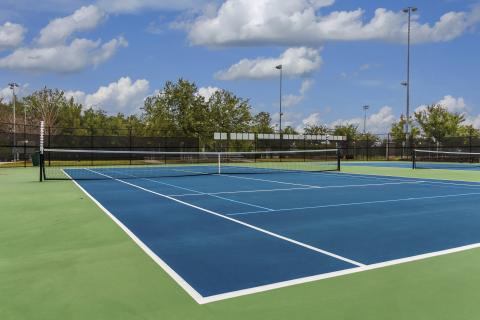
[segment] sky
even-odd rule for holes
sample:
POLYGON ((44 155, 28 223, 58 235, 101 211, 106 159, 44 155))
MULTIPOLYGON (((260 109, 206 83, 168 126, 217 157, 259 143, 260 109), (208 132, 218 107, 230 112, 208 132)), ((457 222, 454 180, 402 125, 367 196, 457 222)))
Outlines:
POLYGON ((411 82, 411 111, 439 102, 451 111, 465 114, 468 123, 480 129, 480 0, 373 0, 365 1, 341 0, 89 0, 1 0, 0 5, 0 97, 9 102, 11 94, 7 84, 13 81, 19 84, 18 96, 26 95, 45 86, 64 90, 66 94, 87 106, 105 110, 109 113, 140 114, 144 98, 162 89, 166 81, 175 81, 181 78, 194 82, 199 88, 199 93, 207 98, 216 90, 226 89, 241 97, 249 100, 254 112, 269 111, 275 124, 279 121, 279 71, 274 67, 283 64, 283 124, 301 129, 307 125, 357 124, 363 129, 363 105, 369 105, 367 130, 377 133, 387 132, 392 123, 406 112, 406 90, 401 84, 406 78, 407 27, 408 17, 401 9, 413 5, 419 9, 412 15, 411 82))

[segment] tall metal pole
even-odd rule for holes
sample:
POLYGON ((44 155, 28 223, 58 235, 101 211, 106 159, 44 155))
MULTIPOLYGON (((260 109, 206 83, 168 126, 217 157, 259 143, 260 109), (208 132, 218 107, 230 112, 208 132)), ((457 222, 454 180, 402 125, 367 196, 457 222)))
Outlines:
POLYGON ((368 104, 367 106, 366 104, 364 107, 363 105, 364 115, 364 127, 363 134, 366 135, 366 128, 367 116, 367 112, 369 108, 368 104))
POLYGON ((408 7, 403 10, 403 12, 408 13, 408 24, 407 47, 407 74, 406 89, 407 93, 406 102, 406 118, 405 133, 407 144, 410 136, 410 79, 410 58, 411 36, 411 13, 417 11, 417 8, 413 7, 408 7))
POLYGON ((283 65, 279 65, 275 67, 277 68, 276 69, 280 70, 280 81, 279 86, 280 84, 279 93, 279 132, 281 135, 282 131, 282 115, 283 117, 282 108, 282 91, 283 73, 283 65))
POLYGON ((12 91, 13 112, 13 157, 14 162, 17 161, 17 157, 16 138, 16 104, 15 91, 15 87, 16 87, 20 86, 16 83, 12 82, 13 83, 9 83, 9 86, 12 91))

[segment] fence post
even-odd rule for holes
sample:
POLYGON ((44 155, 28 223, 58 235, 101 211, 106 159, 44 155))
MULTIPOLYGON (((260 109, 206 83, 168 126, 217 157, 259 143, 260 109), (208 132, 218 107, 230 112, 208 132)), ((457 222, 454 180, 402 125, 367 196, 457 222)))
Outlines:
MULTIPOLYGON (((90 150, 93 150, 94 148, 94 129, 92 128, 90 128, 90 150)), ((93 166, 94 159, 93 158, 93 153, 90 153, 91 165, 93 166)))
POLYGON ((470 161, 471 163, 474 162, 473 155, 471 154, 472 152, 472 137, 473 139, 472 135, 473 133, 474 132, 470 131, 469 138, 469 145, 470 161))
POLYGON ((26 131, 26 123, 24 123, 24 166, 26 169, 27 165, 27 148, 26 131))
POLYGON ((131 151, 133 150, 132 141, 133 141, 132 136, 132 128, 130 125, 129 130, 129 152, 130 150, 129 157, 129 164, 132 165, 132 155, 131 151))
MULTIPOLYGON (((48 130, 48 148, 51 148, 51 128, 49 125, 48 130)), ((50 154, 51 154, 50 152, 48 158, 49 166, 51 166, 51 158, 50 154)))
POLYGON ((390 138, 390 134, 387 134, 386 145, 386 161, 389 161, 389 148, 390 138))
POLYGON ((369 138, 367 135, 366 140, 366 160, 369 161, 370 146, 369 143, 369 138))

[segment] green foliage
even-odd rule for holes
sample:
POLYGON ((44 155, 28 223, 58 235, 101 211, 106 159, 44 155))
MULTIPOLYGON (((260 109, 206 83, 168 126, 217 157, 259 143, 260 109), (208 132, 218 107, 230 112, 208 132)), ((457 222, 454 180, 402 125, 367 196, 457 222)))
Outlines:
POLYGON ((284 134, 298 134, 298 133, 292 126, 288 126, 286 127, 282 130, 283 135, 284 134))
MULTIPOLYGON (((392 140, 397 141, 404 141, 406 136, 405 137, 405 133, 406 117, 402 115, 399 120, 399 121, 392 124, 390 132, 390 136, 392 140)), ((414 139, 418 138, 420 135, 420 130, 415 124, 411 122, 409 128, 410 126, 410 136, 413 140, 414 139)))
POLYGON ((260 133, 274 133, 274 131, 272 127, 272 121, 271 116, 269 113, 265 112, 260 112, 253 117, 253 122, 252 126, 253 132, 260 133))
POLYGON ((2 101, 4 100, 0 100, 0 123, 10 123, 11 121, 11 115, 12 111, 10 106, 7 104, 2 101))
POLYGON ((348 140, 352 140, 356 138, 358 134, 358 125, 352 124, 346 124, 344 125, 339 125, 335 126, 334 133, 334 135, 339 136, 346 136, 348 140))
POLYGON ((324 125, 308 125, 308 126, 304 128, 304 134, 309 135, 322 135, 327 134, 329 133, 329 129, 324 125))
POLYGON ((460 126, 457 132, 457 136, 461 137, 465 137, 480 138, 480 130, 476 129, 471 125, 464 125, 460 126))
POLYGON ((465 119, 464 115, 456 113, 449 112, 444 106, 435 104, 426 107, 426 109, 414 113, 415 118, 423 133, 427 138, 442 142, 446 136, 454 136, 458 134, 465 119))
MULTIPOLYGON (((236 97, 233 93, 223 90, 216 92, 210 99, 204 109, 208 113, 207 118, 211 124, 207 127, 202 127, 200 131, 235 132, 249 132, 252 128, 252 122, 254 119, 251 114, 251 108, 247 100, 236 97)), ((260 120, 266 121, 269 119, 261 119, 260 120)), ((266 125, 264 122, 262 125, 266 125)))
MULTIPOLYGON (((169 132, 176 132, 187 136, 193 133, 230 132, 246 132, 250 130, 253 118, 251 114, 251 108, 248 101, 237 97, 232 93, 225 90, 221 90, 214 93, 211 98, 207 101, 199 95, 197 86, 193 83, 180 79, 177 83, 167 82, 162 92, 153 97, 147 98, 143 107, 144 115, 144 119, 147 125, 147 130, 152 133, 169 132)), ((269 121, 269 116, 263 114, 257 117, 257 125, 266 126, 269 121)))
POLYGON ((367 142, 369 146, 374 146, 378 143, 379 143, 381 139, 380 140, 379 136, 371 133, 367 133, 363 134, 363 133, 361 134, 356 136, 356 140, 359 141, 364 141, 365 145, 367 142))

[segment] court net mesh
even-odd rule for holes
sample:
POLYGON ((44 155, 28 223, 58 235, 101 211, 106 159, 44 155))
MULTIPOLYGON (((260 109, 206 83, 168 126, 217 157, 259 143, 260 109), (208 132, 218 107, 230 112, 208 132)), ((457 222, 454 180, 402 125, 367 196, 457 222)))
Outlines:
POLYGON ((337 149, 291 151, 230 152, 169 152, 135 151, 78 150, 54 149, 45 149, 41 157, 40 175, 43 180, 66 180, 70 179, 81 180, 150 178, 201 175, 224 174, 235 174, 295 172, 309 172, 332 171, 340 170, 340 157, 337 149))
POLYGON ((459 152, 443 151, 418 150, 414 150, 413 163, 414 168, 423 169, 467 169, 480 170, 480 153, 459 152))

